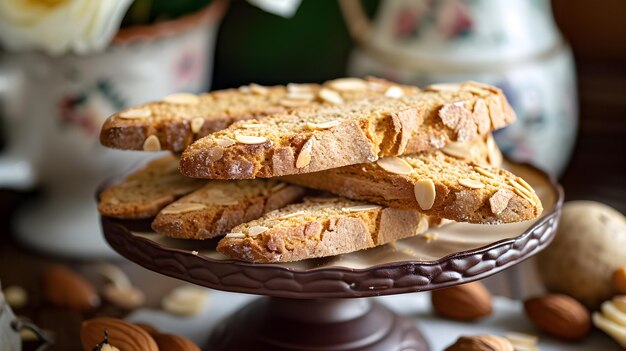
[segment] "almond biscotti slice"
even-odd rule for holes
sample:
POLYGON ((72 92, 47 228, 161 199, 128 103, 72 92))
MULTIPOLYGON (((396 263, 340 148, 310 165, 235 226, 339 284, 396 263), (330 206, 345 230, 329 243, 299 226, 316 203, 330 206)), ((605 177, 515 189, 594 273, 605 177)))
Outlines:
POLYGON ((106 189, 100 194, 98 209, 101 215, 111 217, 131 219, 148 218, 153 217, 164 207, 178 198, 199 188, 206 183, 206 181, 185 177, 178 172, 178 158, 172 154, 152 161, 126 178, 121 182, 106 189))
POLYGON ((157 232, 170 237, 190 239, 204 239, 224 235, 235 226, 255 219, 268 212, 300 200, 306 189, 279 181, 267 180, 217 181, 210 181, 203 187, 169 205, 159 212, 152 224, 152 228, 157 232))
POLYGON ((265 87, 255 84, 234 89, 223 90, 199 95, 187 94, 176 94, 166 97, 161 100, 134 107, 118 112, 107 119, 102 128, 100 138, 102 145, 113 148, 150 151, 163 150, 182 151, 196 139, 225 128, 236 121, 260 117, 286 111, 303 106, 341 103, 374 96, 409 94, 417 92, 418 88, 410 86, 399 86, 390 82, 373 78, 365 80, 353 78, 343 78, 324 83, 321 87, 317 84, 290 84, 286 86, 265 87))
POLYGON ((257 263, 286 262, 336 255, 366 249, 422 233, 428 229, 428 217, 414 210, 390 208, 339 198, 313 198, 268 213, 257 219, 236 227, 219 242, 216 250, 235 259, 257 263))
POLYGON ((309 173, 348 165, 375 161, 381 157, 414 153, 442 147, 453 141, 466 142, 512 122, 515 117, 502 92, 496 88, 476 83, 469 82, 453 85, 440 85, 428 87, 424 92, 411 95, 365 99, 334 106, 314 106, 268 116, 262 119, 237 122, 228 128, 198 140, 186 149, 181 158, 181 172, 185 175, 198 178, 231 179, 267 178, 284 175, 309 173))
POLYGON ((494 224, 518 222, 537 218, 543 211, 541 201, 527 182, 508 171, 483 164, 451 156, 444 151, 437 150, 420 154, 385 157, 374 163, 355 165, 313 173, 283 177, 282 179, 292 183, 326 191, 349 198, 392 207, 415 209, 426 215, 464 222, 486 224, 494 224))

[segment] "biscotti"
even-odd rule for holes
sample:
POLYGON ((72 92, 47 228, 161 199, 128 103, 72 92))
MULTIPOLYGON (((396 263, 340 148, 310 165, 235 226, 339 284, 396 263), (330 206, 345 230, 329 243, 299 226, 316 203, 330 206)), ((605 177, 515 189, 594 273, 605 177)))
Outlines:
POLYGON ((164 207, 178 198, 203 186, 207 182, 182 176, 178 170, 178 158, 173 155, 168 155, 152 161, 120 182, 104 190, 100 195, 98 209, 101 215, 111 217, 131 219, 148 218, 153 217, 164 207))
POLYGON ((411 155, 393 156, 380 159, 374 163, 355 165, 313 173, 288 176, 281 178, 292 183, 326 191, 349 198, 392 207, 415 209, 424 214, 456 221, 485 224, 494 224, 518 222, 537 218, 543 211, 541 202, 533 189, 526 181, 503 169, 496 168, 482 162, 468 161, 462 157, 462 148, 457 148, 452 156, 441 150, 411 155))
POLYGON ((332 106, 314 106, 268 116, 258 120, 239 121, 226 129, 197 140, 182 153, 180 168, 181 173, 190 177, 220 179, 235 179, 266 178, 285 175, 309 173, 349 165, 375 161, 381 157, 416 153, 443 147, 453 141, 466 142, 512 122, 515 116, 502 92, 496 88, 476 83, 467 83, 431 86, 419 93, 404 96, 369 98, 332 106))
POLYGON ((291 84, 284 86, 266 87, 254 84, 234 89, 223 90, 199 95, 187 94, 174 94, 157 101, 134 107, 118 112, 107 119, 101 130, 100 141, 105 146, 113 148, 150 151, 167 150, 181 152, 196 139, 225 128, 236 121, 254 118, 287 111, 304 106, 313 105, 335 104, 375 96, 410 94, 417 92, 419 88, 408 86, 400 86, 390 82, 373 78, 365 80, 350 78, 343 78, 327 82, 322 85, 314 84, 291 84))
POLYGON ((267 213, 259 219, 237 226, 219 242, 216 250, 235 259, 257 263, 286 262, 336 255, 370 248, 396 240, 423 233, 428 227, 428 218, 413 210, 391 208, 338 198, 316 198, 307 200, 302 203, 289 205, 281 209, 267 213))
POLYGON ((157 232, 170 237, 190 239, 203 239, 215 237, 225 234, 235 226, 255 219, 268 212, 300 200, 306 189, 281 182, 269 180, 244 180, 242 181, 210 181, 203 187, 185 196, 163 208, 152 223, 152 228, 157 232))

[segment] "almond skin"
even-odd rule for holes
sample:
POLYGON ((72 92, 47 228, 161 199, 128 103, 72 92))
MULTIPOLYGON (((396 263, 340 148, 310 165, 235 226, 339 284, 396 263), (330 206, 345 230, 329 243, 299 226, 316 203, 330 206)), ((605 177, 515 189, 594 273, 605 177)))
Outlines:
POLYGON ((445 351, 514 351, 514 348, 510 341, 502 337, 487 335, 480 335, 476 336, 462 336, 452 345, 445 349, 445 351))
POLYGON ((82 311, 88 311, 100 306, 100 299, 94 286, 82 277, 72 271, 64 266, 58 265, 49 268, 42 273, 42 293, 47 300, 57 306, 82 311))
POLYGON ((184 337, 176 335, 170 334, 156 334, 154 338, 160 350, 175 351, 200 351, 200 348, 196 345, 190 340, 184 337))
POLYGON ((159 351, 157 344, 153 338, 142 328, 119 319, 103 317, 84 321, 81 326, 80 338, 82 346, 85 351, 91 351, 95 345, 101 341, 105 330, 108 330, 108 343, 112 346, 124 351, 159 351))
POLYGON ((439 315, 445 318, 457 320, 468 321, 473 320, 487 316, 492 313, 491 295, 481 282, 473 282, 465 284, 433 291, 431 295, 431 299, 434 310, 439 315))
POLYGON ((626 266, 623 266, 619 268, 613 273, 612 280, 615 291, 619 294, 626 294, 626 266))
POLYGON ((574 299, 566 295, 558 294, 551 294, 543 296, 529 299, 524 302, 524 308, 528 317, 538 329, 552 336, 567 340, 578 340, 583 338, 589 333, 591 326, 591 321, 589 312, 584 306, 574 299))

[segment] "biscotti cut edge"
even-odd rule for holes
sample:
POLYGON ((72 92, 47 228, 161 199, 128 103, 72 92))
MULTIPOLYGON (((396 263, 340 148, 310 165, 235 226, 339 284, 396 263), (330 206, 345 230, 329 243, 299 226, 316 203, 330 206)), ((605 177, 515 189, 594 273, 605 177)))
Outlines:
POLYGON ((224 130, 198 140, 187 148, 181 158, 181 173, 191 177, 214 179, 238 179, 267 178, 285 175, 309 173, 348 165, 375 161, 380 157, 414 153, 440 148, 453 141, 468 141, 514 120, 515 115, 500 90, 493 87, 486 88, 475 83, 459 84, 457 90, 431 90, 397 99, 385 98, 364 99, 339 106, 318 106, 265 117, 258 121, 241 121, 224 130), (338 122, 322 130, 308 127, 312 124, 329 124, 338 122), (221 144, 226 140, 230 141, 226 147, 221 144), (250 124, 258 127, 249 129, 250 124))
MULTIPOLYGON (((491 166, 486 162, 489 157, 477 158, 470 160, 460 158, 459 151, 455 151, 457 156, 451 156, 441 149, 430 152, 379 159, 376 163, 354 165, 313 173, 287 176, 280 178, 291 183, 329 192, 352 199, 393 207, 415 209, 426 215, 462 222, 485 224, 513 223, 537 218, 543 211, 541 201, 532 188, 527 182, 506 170, 491 166)), ((488 153, 497 165, 501 159, 494 156, 495 150, 488 153)), ((479 147, 482 142, 475 142, 474 146, 479 147)), ((473 151, 466 151, 468 155, 473 151)))
POLYGON ((125 178, 121 182, 114 184, 107 188, 99 195, 98 210, 102 216, 126 219, 140 219, 154 217, 164 207, 178 198, 201 187, 206 181, 185 177, 178 172, 178 158, 173 155, 167 155, 151 161, 125 178))
POLYGON ((268 213, 259 219, 233 228, 233 232, 222 239, 217 246, 217 251, 236 259, 250 262, 261 263, 288 262, 347 253, 370 248, 396 240, 420 234, 428 229, 428 217, 421 215, 417 211, 390 208, 342 199, 318 199, 317 202, 306 201, 300 204, 289 205, 282 209, 268 213), (287 225, 281 222, 290 221, 287 225))
POLYGON ((258 118, 268 115, 317 104, 336 104, 368 97, 375 95, 383 96, 393 92, 396 96, 414 93, 420 89, 410 86, 400 86, 386 80, 369 77, 365 79, 349 78, 341 78, 325 82, 321 86, 317 84, 289 84, 285 86, 264 87, 257 84, 252 84, 235 89, 221 90, 198 95, 190 94, 173 94, 160 100, 128 108, 112 115, 105 122, 101 130, 100 139, 101 144, 111 148, 148 151, 165 150, 181 152, 195 140, 225 128, 237 121, 258 118), (147 148, 146 141, 150 139, 152 147, 147 148))
POLYGON ((264 180, 248 180, 235 182, 209 181, 205 186, 190 194, 185 196, 163 208, 152 223, 152 227, 156 232, 172 238, 197 239, 206 239, 226 234, 235 226, 255 219, 267 212, 277 209, 301 199, 305 192, 304 188, 276 181, 264 180))

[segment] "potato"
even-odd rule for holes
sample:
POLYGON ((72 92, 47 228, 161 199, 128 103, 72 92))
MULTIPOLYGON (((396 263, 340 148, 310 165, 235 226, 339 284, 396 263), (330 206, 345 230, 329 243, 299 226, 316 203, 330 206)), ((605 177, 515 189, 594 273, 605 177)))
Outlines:
POLYGON ((615 270, 622 266, 626 265, 626 219, 621 213, 606 205, 591 201, 572 201, 564 205, 561 219, 557 233, 552 244, 537 256, 538 271, 541 279, 547 289, 551 292, 562 293, 572 296, 590 308, 597 308, 603 301, 612 297, 615 293, 612 281, 612 276, 615 270))

